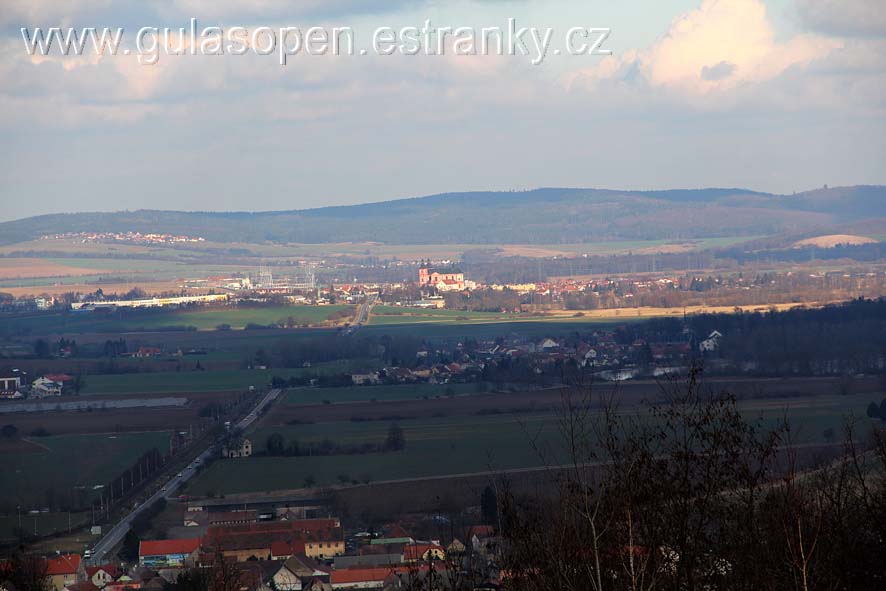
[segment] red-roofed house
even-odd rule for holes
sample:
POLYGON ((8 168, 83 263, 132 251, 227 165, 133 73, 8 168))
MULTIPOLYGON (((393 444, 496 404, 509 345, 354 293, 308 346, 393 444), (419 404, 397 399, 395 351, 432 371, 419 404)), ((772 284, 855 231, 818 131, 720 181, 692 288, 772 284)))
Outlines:
POLYGON ((144 588, 143 587, 143 581, 136 575, 132 576, 124 573, 113 582, 107 584, 104 591, 130 591, 144 588))
POLYGON ((274 560, 288 559, 297 554, 303 554, 305 551, 305 543, 300 540, 296 540, 284 541, 281 540, 272 542, 271 547, 271 559, 274 560))
POLYGON ((441 560, 445 559, 445 551, 443 547, 436 543, 421 543, 404 546, 403 554, 405 562, 414 562, 436 560, 441 560))
POLYGON ((46 573, 50 586, 56 591, 62 591, 66 586, 76 583, 81 576, 86 576, 82 568, 80 555, 74 554, 64 554, 51 558, 47 559, 47 566, 46 573))
POLYGON ((100 589, 105 587, 109 583, 113 581, 122 574, 119 568, 109 563, 101 566, 86 567, 86 571, 87 579, 96 587, 100 589))
POLYGON ((165 540, 141 541, 139 548, 139 565, 153 568, 160 567, 178 567, 193 564, 201 543, 200 537, 191 539, 165 540))
POLYGON ((386 528, 384 538, 403 538, 413 540, 413 539, 410 535, 399 523, 395 523, 386 528))
POLYGON ((43 375, 48 379, 58 383, 65 384, 74 380, 72 376, 62 373, 56 374, 47 374, 43 375))
POLYGON ((330 582, 333 589, 381 589, 386 579, 395 570, 390 567, 377 567, 373 568, 356 568, 333 571, 330 575, 330 582))
POLYGON ((218 549, 227 557, 242 561, 247 560, 253 556, 260 558, 276 556, 274 550, 282 557, 303 552, 312 558, 331 558, 345 553, 344 536, 338 519, 305 519, 301 520, 268 522, 221 526, 210 526, 204 544, 218 549), (289 546, 285 549, 279 542, 285 543, 289 546), (276 547, 272 547, 273 543, 278 543, 276 547))

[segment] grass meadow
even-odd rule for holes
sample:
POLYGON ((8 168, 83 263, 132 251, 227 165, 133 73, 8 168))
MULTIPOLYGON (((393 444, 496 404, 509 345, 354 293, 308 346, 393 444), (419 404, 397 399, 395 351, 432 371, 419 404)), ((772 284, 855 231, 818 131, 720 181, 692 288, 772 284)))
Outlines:
POLYGON ((332 315, 352 307, 343 305, 324 306, 255 306, 203 307, 192 309, 151 309, 86 312, 53 312, 11 316, 4 319, 5 329, 11 333, 19 332, 35 334, 88 333, 108 333, 150 331, 159 331, 173 327, 192 327, 197 330, 213 330, 222 325, 227 325, 234 329, 241 329, 250 324, 266 325, 274 323, 286 323, 290 318, 295 325, 312 325, 325 323, 332 315))
MULTIPOLYGON (((338 484, 340 476, 359 481, 397 480, 538 467, 566 462, 568 458, 563 446, 555 413, 524 413, 526 414, 463 415, 407 420, 401 422, 407 442, 405 451, 353 455, 280 457, 256 457, 240 460, 223 460, 215 462, 190 486, 192 494, 228 494, 302 488, 308 476, 319 486, 338 484)), ((784 415, 789 418, 795 443, 802 445, 817 445, 840 440, 842 426, 849 413, 861 418, 863 428, 871 423, 864 415, 868 403, 882 399, 882 393, 849 396, 829 395, 740 402, 739 407, 749 420, 760 420, 765 427, 773 427, 784 415)), ((382 443, 390 424, 384 421, 362 422, 341 421, 280 427, 261 427, 251 434, 256 451, 263 451, 269 434, 280 433, 289 441, 297 441, 301 448, 309 448, 327 438, 339 444, 382 443)))
POLYGON ((432 398, 453 395, 464 395, 480 392, 483 386, 477 383, 429 384, 425 382, 416 384, 384 385, 318 388, 294 388, 287 391, 284 403, 290 405, 313 405, 320 404, 326 401, 330 403, 411 400, 425 398, 432 398))
POLYGON ((267 387, 275 375, 284 378, 332 374, 350 371, 354 366, 354 362, 350 360, 318 364, 311 367, 301 368, 241 369, 218 369, 210 371, 167 371, 90 375, 85 378, 85 386, 81 393, 85 395, 93 394, 112 395, 135 393, 177 393, 245 390, 250 386, 261 388, 267 387))
POLYGON ((169 449, 169 431, 135 433, 52 436, 33 439, 42 448, 40 452, 19 454, 6 454, 0 457, 0 469, 3 485, 0 489, 0 502, 8 509, 20 505, 25 510, 45 507, 49 490, 60 496, 67 495, 76 487, 91 487, 105 484, 133 463, 144 453, 155 446, 163 452, 169 449))

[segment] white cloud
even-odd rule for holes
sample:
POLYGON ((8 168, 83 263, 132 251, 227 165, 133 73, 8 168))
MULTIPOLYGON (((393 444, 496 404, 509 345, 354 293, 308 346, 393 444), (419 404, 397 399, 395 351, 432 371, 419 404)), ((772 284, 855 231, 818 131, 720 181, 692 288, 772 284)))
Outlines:
POLYGON ((735 89, 772 80, 791 68, 802 68, 843 46, 842 40, 803 33, 785 41, 777 40, 762 0, 704 0, 699 8, 675 19, 666 33, 648 48, 613 57, 594 67, 569 74, 565 77, 567 84, 594 87, 599 83, 613 79, 643 86, 644 90, 657 88, 682 93, 692 99, 701 96, 717 97, 735 89))

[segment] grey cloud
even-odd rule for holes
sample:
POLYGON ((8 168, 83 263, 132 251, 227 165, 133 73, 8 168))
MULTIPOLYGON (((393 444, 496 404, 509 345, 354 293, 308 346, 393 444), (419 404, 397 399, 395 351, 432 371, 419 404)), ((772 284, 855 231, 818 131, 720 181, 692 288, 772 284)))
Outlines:
POLYGON ((795 7, 797 15, 803 24, 817 31, 844 36, 886 36, 886 6, 882 0, 795 0, 795 7))
POLYGON ((703 67, 700 74, 702 79, 709 81, 718 81, 727 78, 733 74, 737 67, 735 64, 727 61, 722 61, 714 65, 703 67))

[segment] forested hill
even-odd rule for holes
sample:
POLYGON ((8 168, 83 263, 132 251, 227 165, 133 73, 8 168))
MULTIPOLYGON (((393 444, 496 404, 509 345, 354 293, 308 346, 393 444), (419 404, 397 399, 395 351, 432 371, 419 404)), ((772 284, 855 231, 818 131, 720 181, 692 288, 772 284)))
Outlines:
POLYGON ((187 212, 142 210, 129 212, 53 214, 0 223, 0 244, 11 244, 50 234, 92 231, 102 232, 133 231, 194 235, 221 242, 380 242, 408 244, 454 243, 463 244, 510 243, 574 243, 607 240, 678 239, 726 236, 752 236, 803 232, 864 220, 886 219, 886 186, 856 186, 823 189, 792 195, 775 195, 740 189, 719 189, 644 191, 548 188, 518 192, 477 192, 455 193, 358 205, 257 213, 241 212, 187 212))

